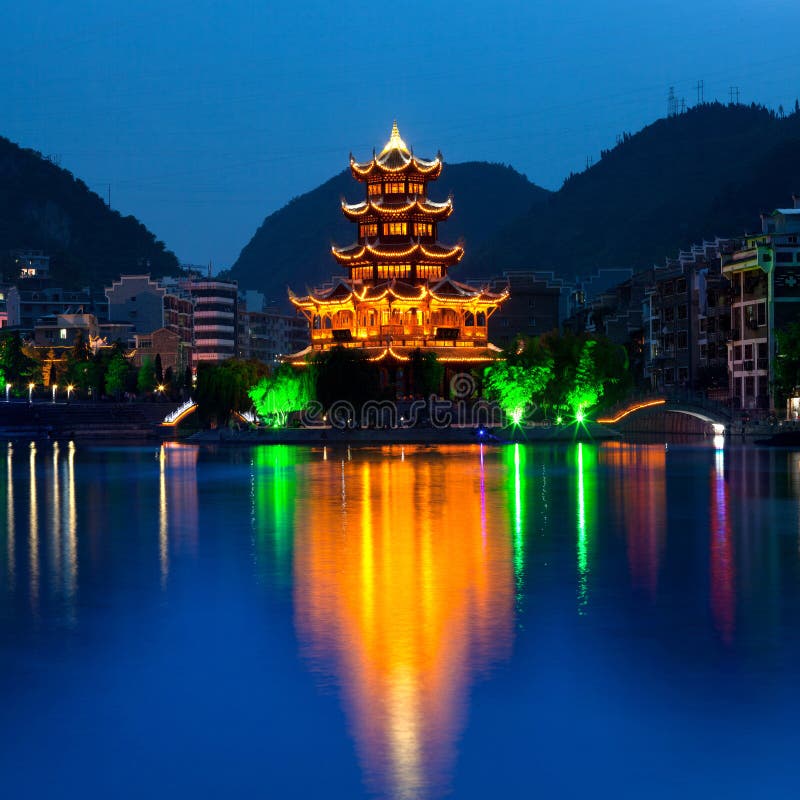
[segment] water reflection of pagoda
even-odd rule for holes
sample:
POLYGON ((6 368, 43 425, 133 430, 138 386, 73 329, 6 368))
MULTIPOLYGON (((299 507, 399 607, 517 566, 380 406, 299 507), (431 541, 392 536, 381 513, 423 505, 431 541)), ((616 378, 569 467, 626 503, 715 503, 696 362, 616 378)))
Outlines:
POLYGON ((352 176, 365 185, 365 200, 354 204, 342 202, 343 215, 358 225, 358 240, 344 248, 332 247, 333 256, 348 272, 348 277, 335 279, 332 286, 299 297, 290 292, 290 300, 311 324, 311 346, 289 358, 294 364, 337 345, 364 349, 371 360, 397 365, 408 360, 415 348, 434 352, 444 364, 471 367, 494 360, 500 350, 488 342, 487 321, 506 297, 506 293, 498 294, 453 280, 447 270, 462 259, 464 252, 462 245, 444 245, 438 241, 438 225, 453 213, 452 199, 437 203, 428 198, 428 182, 438 179, 442 169, 441 154, 431 161, 416 157, 400 136, 396 123, 384 150, 363 164, 350 159, 352 176))

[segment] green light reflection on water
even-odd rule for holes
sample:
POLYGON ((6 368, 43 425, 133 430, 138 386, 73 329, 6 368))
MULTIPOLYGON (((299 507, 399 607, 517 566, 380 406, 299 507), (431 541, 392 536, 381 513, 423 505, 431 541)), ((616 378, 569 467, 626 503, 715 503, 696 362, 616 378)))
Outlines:
POLYGON ((590 559, 596 520, 596 452, 594 447, 578 443, 576 447, 576 471, 577 483, 576 516, 577 539, 576 543, 578 582, 578 614, 585 615, 588 604, 588 584, 591 568, 590 559))
POLYGON ((288 586, 291 581, 291 566, 295 503, 297 488, 296 468, 298 457, 297 449, 288 445, 263 445, 254 448, 252 463, 253 526, 258 556, 265 561, 273 561, 270 567, 281 586, 288 586))

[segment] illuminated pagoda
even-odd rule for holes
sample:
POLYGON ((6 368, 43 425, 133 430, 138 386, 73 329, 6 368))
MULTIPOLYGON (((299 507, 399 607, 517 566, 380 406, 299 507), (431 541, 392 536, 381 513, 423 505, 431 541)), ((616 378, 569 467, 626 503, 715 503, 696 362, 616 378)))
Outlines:
POLYGON ((369 359, 394 368, 409 360, 415 348, 434 353, 447 367, 468 369, 495 360, 500 352, 487 338, 487 321, 508 295, 460 283, 449 276, 448 269, 462 259, 464 252, 462 245, 444 245, 438 241, 438 225, 453 213, 452 199, 437 203, 428 198, 428 183, 437 179, 443 170, 441 154, 431 161, 417 157, 402 139, 395 122, 388 143, 372 160, 360 164, 351 155, 350 166, 353 177, 365 186, 365 200, 353 204, 342 201, 343 214, 357 225, 358 241, 347 247, 332 247, 333 258, 347 270, 347 277, 336 277, 331 285, 300 297, 289 291, 291 301, 308 320, 311 328, 311 346, 287 359, 291 363, 300 364, 337 345, 364 349, 369 359))

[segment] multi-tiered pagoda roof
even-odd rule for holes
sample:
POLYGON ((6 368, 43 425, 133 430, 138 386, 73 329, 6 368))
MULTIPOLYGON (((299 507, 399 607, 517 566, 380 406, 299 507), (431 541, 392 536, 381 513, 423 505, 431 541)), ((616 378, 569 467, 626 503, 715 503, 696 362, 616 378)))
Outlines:
POLYGON ((438 238, 438 225, 453 213, 452 198, 439 202, 428 198, 428 184, 442 173, 442 154, 431 160, 418 158, 403 140, 395 122, 388 143, 368 162, 357 162, 351 155, 350 164, 353 177, 365 186, 365 198, 357 203, 342 202, 342 214, 357 225, 357 238, 351 245, 331 248, 334 259, 347 270, 347 277, 336 278, 332 285, 299 297, 290 291, 290 300, 311 322, 311 348, 291 358, 296 363, 308 354, 337 345, 366 348, 374 361, 389 357, 404 361, 403 354, 417 348, 434 349, 445 361, 493 361, 499 351, 487 341, 487 320, 507 296, 453 280, 448 271, 464 257, 463 245, 441 243, 438 238))

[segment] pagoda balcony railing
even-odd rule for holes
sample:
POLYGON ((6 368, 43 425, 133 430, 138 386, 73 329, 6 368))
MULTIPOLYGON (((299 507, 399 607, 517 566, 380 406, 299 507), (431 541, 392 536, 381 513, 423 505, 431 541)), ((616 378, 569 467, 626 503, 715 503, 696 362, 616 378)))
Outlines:
POLYGON ((419 337, 425 335, 425 331, 424 326, 410 324, 408 325, 398 324, 381 325, 380 333, 382 336, 403 337, 419 337))

